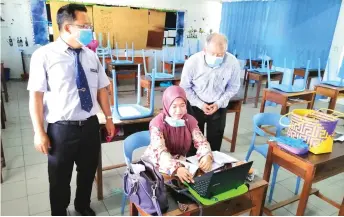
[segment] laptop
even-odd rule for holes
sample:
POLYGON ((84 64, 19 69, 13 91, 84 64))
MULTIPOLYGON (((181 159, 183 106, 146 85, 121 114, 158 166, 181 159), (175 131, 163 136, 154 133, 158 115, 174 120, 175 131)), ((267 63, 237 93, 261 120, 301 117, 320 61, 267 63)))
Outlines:
POLYGON ((226 169, 221 169, 209 172, 201 176, 194 178, 195 183, 189 184, 191 188, 197 192, 201 196, 205 198, 210 198, 217 195, 230 190, 235 189, 244 184, 250 169, 253 163, 253 161, 226 169))

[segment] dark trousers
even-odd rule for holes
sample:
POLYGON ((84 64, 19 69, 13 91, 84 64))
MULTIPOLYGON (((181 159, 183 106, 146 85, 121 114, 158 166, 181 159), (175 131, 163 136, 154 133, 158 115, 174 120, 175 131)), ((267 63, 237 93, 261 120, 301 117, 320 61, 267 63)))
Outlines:
MULTIPOLYGON (((225 108, 221 108, 213 114, 211 115, 205 115, 203 111, 204 110, 202 110, 195 106, 191 106, 189 102, 188 102, 187 106, 188 114, 189 114, 195 117, 198 122, 198 125, 203 134, 204 134, 205 123, 207 123, 207 139, 210 144, 212 151, 220 151, 223 136, 226 123, 226 112, 227 112, 225 108)), ((187 156, 191 156, 196 154, 196 149, 192 146, 187 156)))
POLYGON ((83 209, 89 206, 93 182, 98 162, 100 148, 99 127, 99 123, 96 116, 92 116, 85 122, 83 126, 62 124, 58 123, 49 124, 47 131, 51 144, 48 157, 48 169, 50 188, 50 195, 51 215, 67 215, 66 211, 69 204, 71 195, 70 188, 70 184, 74 163, 77 165, 77 184, 76 197, 73 205, 79 209, 83 209))

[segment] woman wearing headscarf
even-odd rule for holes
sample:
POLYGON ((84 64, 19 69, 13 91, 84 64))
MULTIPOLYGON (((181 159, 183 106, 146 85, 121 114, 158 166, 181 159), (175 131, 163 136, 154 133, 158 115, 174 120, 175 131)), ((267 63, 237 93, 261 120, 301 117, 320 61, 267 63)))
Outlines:
POLYGON ((186 160, 186 156, 192 146, 193 145, 197 150, 196 155, 199 161, 199 168, 205 171, 209 171, 211 168, 213 160, 211 149, 208 142, 198 127, 196 119, 187 113, 187 102, 185 90, 178 86, 171 86, 164 91, 163 98, 163 111, 150 122, 150 132, 151 142, 143 155, 146 156, 153 162, 160 172, 170 175, 175 175, 183 182, 193 182, 193 176, 189 173, 188 169, 183 166, 182 162, 186 160))

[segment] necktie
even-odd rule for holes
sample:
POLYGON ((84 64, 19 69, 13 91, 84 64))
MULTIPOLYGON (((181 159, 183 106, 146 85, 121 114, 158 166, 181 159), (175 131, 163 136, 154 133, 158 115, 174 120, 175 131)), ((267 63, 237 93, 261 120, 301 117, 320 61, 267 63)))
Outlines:
POLYGON ((77 72, 76 75, 76 82, 80 99, 81 105, 82 110, 89 112, 90 112, 93 106, 93 104, 90 91, 87 80, 87 78, 79 58, 80 54, 80 53, 82 49, 73 49, 75 58, 75 68, 77 72))

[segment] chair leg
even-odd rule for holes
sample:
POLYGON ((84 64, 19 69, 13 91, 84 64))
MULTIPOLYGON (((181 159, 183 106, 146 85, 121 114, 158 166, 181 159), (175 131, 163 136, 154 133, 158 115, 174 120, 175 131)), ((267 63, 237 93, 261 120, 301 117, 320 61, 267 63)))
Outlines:
POLYGON ((252 145, 250 145, 249 149, 246 156, 245 160, 248 161, 252 152, 254 148, 254 146, 252 145))
POLYGON ((297 195, 298 195, 300 183, 301 182, 301 178, 299 177, 297 177, 297 180, 294 194, 297 195))
POLYGON ((269 195, 268 203, 271 203, 273 196, 274 189, 276 182, 277 174, 279 167, 278 165, 274 164, 273 167, 273 174, 271 182, 270 190, 269 195))
POLYGON ((126 205, 127 197, 123 192, 121 207, 121 215, 124 215, 124 210, 126 205))

